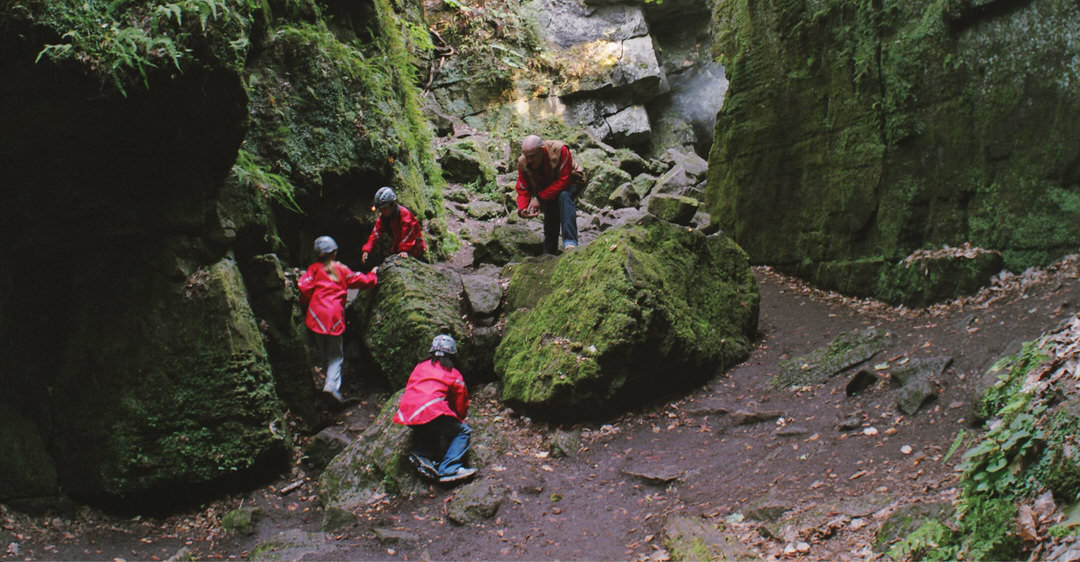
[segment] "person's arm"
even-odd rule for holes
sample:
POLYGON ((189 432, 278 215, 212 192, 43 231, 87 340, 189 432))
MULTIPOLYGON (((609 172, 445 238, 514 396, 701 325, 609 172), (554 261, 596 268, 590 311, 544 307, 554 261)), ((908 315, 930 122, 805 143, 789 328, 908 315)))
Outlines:
POLYGON ((382 231, 382 217, 378 216, 376 219, 375 224, 366 242, 362 247, 362 261, 366 262, 368 255, 374 247, 376 241, 382 231))
POLYGON ((343 264, 342 267, 345 271, 345 279, 347 288, 356 288, 367 289, 373 287, 377 284, 377 268, 373 268, 370 273, 359 272, 355 272, 343 264))
POLYGON ((560 152, 560 167, 557 174, 557 178, 550 184, 539 192, 539 198, 546 201, 553 199, 561 192, 568 188, 571 183, 570 176, 573 170, 573 160, 568 146, 563 146, 560 152))
POLYGON ((455 384, 453 389, 454 393, 454 399, 453 404, 454 410, 462 421, 467 417, 469 406, 469 395, 462 376, 455 368, 452 372, 456 379, 455 384))
POLYGON ((527 184, 524 179, 523 174, 519 168, 518 173, 518 177, 515 185, 515 189, 517 193, 517 206, 518 214, 524 216, 522 214, 527 208, 532 197, 528 189, 527 184))
POLYGON ((403 215, 401 227, 401 238, 396 251, 407 253, 418 259, 422 257, 423 253, 426 249, 426 244, 423 239, 423 233, 419 222, 414 215, 410 214, 407 221, 403 215))
POLYGON ((524 179, 524 173, 522 172, 519 163, 518 177, 515 189, 517 193, 517 199, 518 215, 524 218, 528 218, 536 216, 539 212, 539 199, 534 195, 530 191, 527 183, 524 179))
POLYGON ((321 267, 321 264, 312 264, 301 276, 296 283, 303 300, 306 301, 310 300, 315 288, 315 280, 316 266, 321 267))

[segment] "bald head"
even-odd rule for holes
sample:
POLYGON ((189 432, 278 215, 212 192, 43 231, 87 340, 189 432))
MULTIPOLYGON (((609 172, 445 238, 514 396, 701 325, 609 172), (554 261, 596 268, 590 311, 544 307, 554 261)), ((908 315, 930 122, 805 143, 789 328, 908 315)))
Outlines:
POLYGON ((538 170, 542 164, 544 159, 543 148, 543 142, 540 136, 534 135, 528 135, 522 142, 522 153, 526 161, 526 165, 529 169, 538 170))
POLYGON ((526 136, 522 142, 522 151, 526 153, 534 151, 541 148, 543 141, 541 137, 536 135, 530 135, 526 136))

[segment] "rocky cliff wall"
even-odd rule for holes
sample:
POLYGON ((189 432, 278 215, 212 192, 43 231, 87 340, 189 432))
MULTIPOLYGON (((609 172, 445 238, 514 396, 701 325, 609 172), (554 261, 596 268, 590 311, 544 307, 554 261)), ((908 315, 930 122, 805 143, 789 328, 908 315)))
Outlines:
POLYGON ((903 302, 912 297, 898 282, 898 262, 916 250, 966 243, 1001 253, 1005 267, 1018 271, 1075 250, 1080 239, 1080 143, 1073 118, 1079 110, 1080 5, 1067 0, 979 1, 750 1, 720 3, 714 14, 714 50, 732 81, 717 123, 710 159, 708 196, 713 217, 758 263, 771 264, 831 288, 903 302))
POLYGON ((93 501, 158 497, 157 507, 247 475, 262 467, 279 467, 287 446, 286 407, 309 423, 315 399, 297 298, 285 270, 308 265, 312 238, 322 233, 338 236, 347 263, 359 265, 359 248, 374 219, 369 200, 379 185, 394 185, 428 227, 432 248, 440 248, 439 175, 416 96, 407 36, 420 8, 411 3, 214 0, 163 2, 53 2, 17 0, 0 5, 0 214, 0 336, 0 407, 11 411, 0 431, 4 450, 23 451, 0 476, 0 500, 29 502, 65 493, 93 501))

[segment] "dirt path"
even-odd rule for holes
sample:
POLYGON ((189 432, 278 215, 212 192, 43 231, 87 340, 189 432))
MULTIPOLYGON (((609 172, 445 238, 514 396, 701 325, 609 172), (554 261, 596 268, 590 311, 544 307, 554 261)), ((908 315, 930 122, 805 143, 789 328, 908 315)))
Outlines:
MULTIPOLYGON (((905 503, 952 497, 960 454, 944 456, 961 431, 968 446, 979 431, 970 426, 969 401, 972 386, 990 364, 1018 342, 1029 340, 1076 311, 1080 291, 1075 258, 1049 271, 1012 279, 1000 289, 929 310, 905 311, 813 290, 762 267, 756 270, 761 292, 760 340, 749 360, 714 377, 707 385, 690 393, 672 396, 608 423, 564 428, 582 432, 582 451, 570 458, 552 458, 546 453, 555 428, 513 415, 478 391, 472 416, 501 416, 517 449, 481 475, 509 493, 493 518, 461 527, 446 520, 446 504, 461 488, 431 487, 426 495, 410 500, 385 501, 353 527, 335 535, 318 532, 322 515, 311 480, 284 496, 276 492, 302 472, 241 497, 228 498, 197 512, 160 519, 120 519, 85 509, 67 517, 29 517, 5 510, 0 516, 10 546, 2 559, 166 559, 178 555, 199 559, 550 559, 665 559, 662 527, 672 514, 729 522, 758 556, 779 558, 795 541, 789 529, 739 520, 762 505, 805 516, 803 532, 811 560, 873 557, 872 542, 885 514, 905 503), (896 339, 873 363, 930 357, 951 357, 951 365, 940 378, 938 396, 913 415, 904 417, 895 407, 895 390, 881 383, 848 398, 846 376, 797 390, 767 386, 782 361, 820 348, 842 333, 869 326, 891 333, 896 339), (255 536, 223 537, 220 517, 235 506, 255 504, 265 512, 255 536), (856 419, 852 429, 838 430, 839 421, 856 419)), ((342 429, 359 433, 378 404, 375 396, 343 415, 342 429)))

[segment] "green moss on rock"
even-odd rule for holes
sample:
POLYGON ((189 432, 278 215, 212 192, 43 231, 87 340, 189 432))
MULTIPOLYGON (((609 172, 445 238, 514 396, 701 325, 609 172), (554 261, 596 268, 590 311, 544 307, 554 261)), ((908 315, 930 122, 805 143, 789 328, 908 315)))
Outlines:
POLYGON ((254 466, 258 458, 284 448, 282 414, 265 350, 236 265, 228 259, 198 270, 181 286, 150 272, 119 279, 113 290, 89 295, 72 314, 71 332, 56 385, 55 454, 66 461, 59 468, 65 488, 75 494, 132 494, 166 486, 204 484, 254 466))
POLYGON ((379 268, 379 285, 372 295, 366 296, 362 293, 352 307, 356 310, 357 326, 364 330, 364 342, 389 382, 395 388, 403 388, 412 370, 419 361, 427 357, 433 336, 445 332, 456 339, 459 347, 458 367, 466 376, 474 362, 474 357, 468 346, 463 318, 462 285, 461 278, 449 270, 412 259, 395 257, 379 268))
MULTIPOLYGON (((759 263, 767 263, 830 288, 918 305, 970 290, 963 284, 950 284, 946 277, 970 272, 942 270, 938 280, 910 276, 892 265, 916 250, 966 242, 1001 252, 1003 266, 1015 272, 1074 251, 1080 239, 1080 180, 1075 169, 1080 143, 1061 116, 1080 111, 1077 66, 1068 63, 1080 54, 1080 7, 1066 0, 1021 5, 1009 10, 958 9, 968 3, 889 0, 871 10, 854 0, 758 5, 745 0, 717 4, 714 15, 714 53, 723 61, 730 80, 711 149, 707 189, 711 217, 759 263), (1040 22, 1036 39, 1029 30, 1033 21, 1040 22)), ((985 283, 982 271, 970 278, 985 283)))
MULTIPOLYGON (((587 245, 559 259, 551 273, 550 292, 516 301, 523 304, 537 298, 534 308, 514 311, 507 319, 504 338, 495 352, 495 368, 503 382, 503 399, 557 417, 587 417, 613 411, 702 378, 745 358, 757 324, 759 297, 744 252, 727 237, 705 235, 646 217, 639 224, 613 229, 587 245)), ((507 295, 523 294, 515 285, 532 282, 530 268, 517 266, 507 295)))

